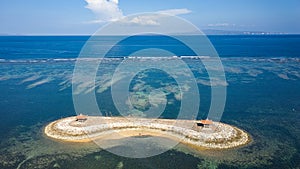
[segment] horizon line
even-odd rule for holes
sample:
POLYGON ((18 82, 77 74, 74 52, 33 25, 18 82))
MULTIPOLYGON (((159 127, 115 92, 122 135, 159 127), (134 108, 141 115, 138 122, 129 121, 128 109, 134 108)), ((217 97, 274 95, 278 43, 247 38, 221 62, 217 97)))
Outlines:
MULTIPOLYGON (((209 34, 204 34, 202 35, 215 36, 236 36, 240 35, 251 36, 256 36, 260 35, 263 36, 280 35, 300 35, 300 33, 254 33, 246 34, 248 33, 226 34, 217 34, 207 33, 209 34)), ((0 34, 0 36, 95 36, 97 35, 89 34, 0 34)), ((124 35, 120 34, 121 35, 98 35, 101 36, 126 36, 128 35, 124 35)), ((196 34, 179 34, 177 35, 188 36, 192 36, 196 34)))

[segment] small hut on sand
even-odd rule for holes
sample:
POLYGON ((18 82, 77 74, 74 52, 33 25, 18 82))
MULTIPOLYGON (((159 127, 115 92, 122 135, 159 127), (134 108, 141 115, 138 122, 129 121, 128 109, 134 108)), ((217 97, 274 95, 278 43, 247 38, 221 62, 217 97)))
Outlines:
POLYGON ((76 121, 81 122, 85 122, 87 120, 87 116, 83 115, 84 114, 80 114, 76 116, 76 121))
POLYGON ((211 127, 209 126, 213 124, 213 121, 208 119, 203 120, 197 121, 197 126, 201 126, 207 128, 211 127))

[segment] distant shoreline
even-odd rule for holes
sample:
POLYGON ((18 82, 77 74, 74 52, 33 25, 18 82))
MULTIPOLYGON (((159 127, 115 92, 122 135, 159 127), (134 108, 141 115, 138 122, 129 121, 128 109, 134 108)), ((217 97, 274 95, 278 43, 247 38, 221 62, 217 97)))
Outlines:
MULTIPOLYGON (((206 36, 300 36, 300 33, 278 33, 260 32, 252 32, 246 33, 247 32, 243 33, 225 34, 213 34, 209 33, 203 34, 206 36)), ((0 34, 0 37, 86 37, 88 38, 94 35, 91 34, 90 35, 88 34, 16 34, 18 35, 12 34, 0 34)), ((120 36, 122 37, 126 35, 100 35, 103 36, 120 36)), ((195 36, 192 34, 183 34, 179 36, 195 36)), ((147 36, 146 34, 145 36, 147 36)))
POLYGON ((239 147, 248 144, 251 140, 249 134, 242 130, 230 125, 218 122, 213 122, 212 126, 208 127, 201 127, 192 124, 197 122, 196 121, 188 120, 155 119, 135 118, 113 117, 89 116, 87 120, 82 122, 76 120, 76 117, 70 117, 57 120, 47 125, 44 130, 46 136, 58 140, 68 142, 90 142, 97 139, 119 139, 127 137, 145 136, 162 137, 168 138, 191 146, 192 147, 202 149, 225 149, 239 147))

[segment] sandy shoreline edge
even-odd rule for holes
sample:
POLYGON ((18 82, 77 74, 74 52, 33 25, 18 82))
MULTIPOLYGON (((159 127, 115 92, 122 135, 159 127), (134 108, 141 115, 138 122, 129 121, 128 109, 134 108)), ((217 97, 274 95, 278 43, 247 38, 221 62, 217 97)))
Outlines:
POLYGON ((47 125, 44 130, 45 135, 51 138, 68 142, 90 142, 97 139, 119 139, 127 137, 142 136, 165 137, 191 146, 192 147, 202 149, 225 149, 239 147, 248 144, 251 140, 250 135, 243 130, 227 124, 215 121, 211 127, 207 128, 197 126, 195 121, 191 120, 154 119, 138 118, 111 117, 93 116, 89 116, 87 120, 83 122, 78 122, 75 116, 61 119, 52 122, 47 125))

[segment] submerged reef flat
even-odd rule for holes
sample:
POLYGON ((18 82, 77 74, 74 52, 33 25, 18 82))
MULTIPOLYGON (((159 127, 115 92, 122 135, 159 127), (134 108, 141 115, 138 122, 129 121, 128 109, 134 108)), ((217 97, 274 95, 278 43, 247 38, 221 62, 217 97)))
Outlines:
POLYGON ((123 117, 114 117, 92 116, 82 117, 84 116, 75 116, 57 120, 47 125, 44 130, 46 136, 58 140, 72 142, 90 142, 99 139, 118 139, 128 137, 145 136, 162 137, 166 137, 191 146, 196 148, 213 149, 225 149, 237 147, 244 145, 250 142, 250 137, 248 133, 236 127, 224 123, 211 121, 211 124, 202 124, 200 120, 159 119, 137 118, 131 117, 127 118, 123 117))

